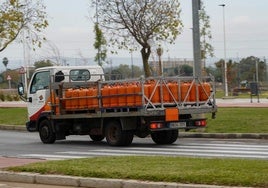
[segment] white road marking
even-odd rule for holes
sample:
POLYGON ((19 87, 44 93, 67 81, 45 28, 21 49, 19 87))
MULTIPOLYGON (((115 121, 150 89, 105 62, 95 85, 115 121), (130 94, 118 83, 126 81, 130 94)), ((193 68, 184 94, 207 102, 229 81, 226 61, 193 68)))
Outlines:
POLYGON ((25 157, 32 157, 52 160, 57 159, 70 159, 91 157, 98 156, 120 156, 143 155, 147 155, 154 156, 158 155, 167 156, 183 156, 206 157, 219 157, 242 158, 249 158, 264 159, 268 159, 268 146, 264 145, 260 145, 252 144, 248 145, 236 144, 237 143, 231 144, 220 143, 216 144, 196 143, 188 143, 180 145, 159 146, 155 145, 154 147, 126 147, 122 148, 118 147, 104 148, 95 149, 84 151, 72 151, 56 152, 50 155, 34 154, 25 154, 20 156, 25 157))

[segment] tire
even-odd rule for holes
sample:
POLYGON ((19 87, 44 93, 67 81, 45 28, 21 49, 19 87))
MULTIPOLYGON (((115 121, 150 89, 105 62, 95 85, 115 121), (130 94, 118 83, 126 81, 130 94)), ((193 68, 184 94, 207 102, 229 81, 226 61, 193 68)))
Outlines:
POLYGON ((102 135, 89 135, 92 140, 95 141, 102 141, 104 138, 104 136, 102 135))
POLYGON ((47 119, 43 120, 42 120, 39 127, 39 134, 41 141, 45 144, 53 144, 56 140, 56 134, 53 132, 51 124, 47 119))
POLYGON ((126 131, 122 130, 121 124, 117 121, 112 121, 108 123, 105 128, 105 134, 107 142, 110 146, 127 146, 131 144, 134 136, 133 131, 126 131))
POLYGON ((178 130, 171 130, 167 131, 162 131, 152 132, 151 135, 152 140, 157 144, 161 144, 162 145, 167 144, 171 144, 175 142, 177 140, 178 136, 178 130))

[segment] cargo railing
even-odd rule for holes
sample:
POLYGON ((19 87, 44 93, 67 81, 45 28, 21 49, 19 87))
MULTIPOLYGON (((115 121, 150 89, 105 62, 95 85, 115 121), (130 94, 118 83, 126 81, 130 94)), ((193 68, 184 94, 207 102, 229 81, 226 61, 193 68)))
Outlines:
POLYGON ((62 114, 84 111, 96 113, 96 111, 105 112, 113 112, 117 110, 122 111, 138 111, 142 109, 146 111, 169 108, 170 107, 175 107, 180 109, 194 107, 215 107, 215 84, 213 75, 199 78, 193 77, 164 77, 144 78, 125 80, 106 81, 84 82, 73 82, 51 83, 50 91, 51 95, 50 104, 53 108, 55 114, 62 114))

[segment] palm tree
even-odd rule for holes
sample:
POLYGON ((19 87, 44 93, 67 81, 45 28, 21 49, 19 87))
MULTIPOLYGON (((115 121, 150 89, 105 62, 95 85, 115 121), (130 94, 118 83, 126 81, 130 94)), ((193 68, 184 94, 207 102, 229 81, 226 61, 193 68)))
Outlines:
POLYGON ((2 61, 6 69, 6 73, 5 77, 7 77, 7 68, 8 62, 9 62, 7 57, 4 57, 2 61))

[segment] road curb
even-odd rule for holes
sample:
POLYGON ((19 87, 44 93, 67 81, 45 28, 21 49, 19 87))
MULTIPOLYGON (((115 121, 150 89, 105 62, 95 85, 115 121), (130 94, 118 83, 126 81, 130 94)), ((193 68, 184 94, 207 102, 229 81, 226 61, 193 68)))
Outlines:
POLYGON ((23 131, 27 131, 25 127, 26 126, 18 125, 0 125, 0 130, 8 130, 23 131))
MULTIPOLYGON (((26 183, 37 184, 56 185, 67 186, 95 188, 111 188, 109 187, 118 188, 134 188, 138 187, 149 188, 226 188, 230 186, 205 185, 199 184, 183 184, 179 183, 157 182, 143 181, 135 180, 113 179, 91 178, 75 177, 71 176, 59 175, 43 175, 35 173, 19 173, 4 171, 0 171, 0 181, 26 183)), ((241 188, 243 187, 235 187, 237 188, 241 188)))
POLYGON ((185 138, 210 138, 227 139, 268 139, 268 134, 262 133, 188 133, 180 132, 180 137, 185 138))

